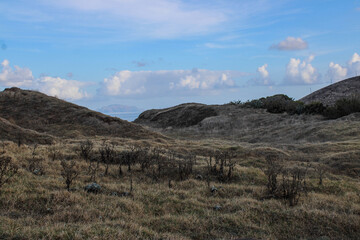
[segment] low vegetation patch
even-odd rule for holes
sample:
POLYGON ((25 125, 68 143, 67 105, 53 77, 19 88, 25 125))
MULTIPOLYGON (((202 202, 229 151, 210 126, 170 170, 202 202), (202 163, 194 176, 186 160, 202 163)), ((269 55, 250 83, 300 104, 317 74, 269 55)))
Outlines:
POLYGON ((337 100, 333 106, 325 106, 319 102, 314 102, 309 104, 305 104, 300 101, 295 101, 294 99, 282 94, 272 96, 258 99, 245 102, 237 101, 230 102, 231 104, 235 104, 245 108, 265 109, 271 113, 283 113, 285 112, 289 114, 319 114, 329 119, 334 119, 342 117, 353 113, 360 112, 360 95, 355 95, 350 97, 337 100))

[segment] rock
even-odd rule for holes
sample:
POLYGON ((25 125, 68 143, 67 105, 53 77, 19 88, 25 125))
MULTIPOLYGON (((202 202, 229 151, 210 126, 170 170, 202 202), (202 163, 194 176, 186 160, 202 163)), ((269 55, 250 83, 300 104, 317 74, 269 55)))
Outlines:
POLYGON ((88 192, 89 193, 99 193, 101 190, 101 186, 96 183, 92 183, 90 184, 86 186, 85 186, 84 190, 88 192))
POLYGON ((196 179, 201 180, 203 180, 203 176, 199 174, 196 176, 196 179))
POLYGON ((216 207, 215 205, 213 209, 216 211, 219 211, 223 208, 219 205, 216 205, 216 207))
POLYGON ((131 195, 131 193, 127 192, 123 192, 119 194, 121 195, 119 196, 126 197, 131 195))
POLYGON ((117 196, 120 195, 116 192, 113 192, 109 195, 113 196, 117 196))
POLYGON ((212 186, 210 190, 212 194, 213 193, 214 193, 218 191, 218 189, 214 186, 212 186))

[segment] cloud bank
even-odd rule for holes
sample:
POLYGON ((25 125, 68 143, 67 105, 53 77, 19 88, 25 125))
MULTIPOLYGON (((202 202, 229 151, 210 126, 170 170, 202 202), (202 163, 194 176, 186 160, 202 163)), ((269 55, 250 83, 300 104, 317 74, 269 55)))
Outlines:
POLYGON ((63 99, 72 100, 78 100, 86 97, 89 95, 81 89, 85 84, 79 81, 71 80, 67 80, 62 78, 56 77, 45 76, 35 79, 33 75, 31 70, 27 68, 22 68, 18 66, 11 67, 9 61, 5 59, 1 64, 0 73, 0 85, 6 87, 20 87, 27 88, 36 89, 42 92, 51 96, 55 96, 63 99))
POLYGON ((222 89, 236 88, 235 79, 245 75, 244 73, 236 71, 215 71, 203 69, 194 69, 192 70, 171 70, 149 71, 130 71, 126 70, 117 72, 112 76, 103 80, 102 85, 98 92, 101 94, 111 96, 132 96, 137 95, 154 96, 158 96, 166 94, 171 95, 197 94, 206 91, 214 91, 222 89))

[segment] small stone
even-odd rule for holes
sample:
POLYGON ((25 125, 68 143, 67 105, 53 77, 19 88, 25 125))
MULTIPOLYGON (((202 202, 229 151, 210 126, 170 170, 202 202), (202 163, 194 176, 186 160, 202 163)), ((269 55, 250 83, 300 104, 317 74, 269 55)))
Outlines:
POLYGON ((125 197, 129 196, 131 194, 128 192, 122 192, 120 195, 120 196, 125 197))
POLYGON ((219 205, 216 205, 216 207, 215 205, 213 209, 216 211, 219 211, 223 208, 219 205))
POLYGON ((202 175, 198 174, 196 177, 196 179, 201 180, 203 179, 202 175))
POLYGON ((86 186, 85 187, 84 189, 89 193, 99 193, 101 190, 101 186, 96 183, 92 183, 86 186))
POLYGON ((109 195, 114 196, 118 196, 118 193, 117 192, 113 192, 109 195))
POLYGON ((213 193, 217 191, 219 190, 214 186, 212 186, 210 190, 212 194, 213 193))

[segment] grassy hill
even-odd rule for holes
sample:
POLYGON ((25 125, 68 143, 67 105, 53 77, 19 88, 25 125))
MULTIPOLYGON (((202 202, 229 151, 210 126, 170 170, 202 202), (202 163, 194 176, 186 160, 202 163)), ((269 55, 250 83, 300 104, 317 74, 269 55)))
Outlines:
POLYGON ((22 90, 18 88, 9 88, 0 93, 0 117, 1 117, 22 128, 33 130, 40 133, 44 133, 59 137, 70 137, 93 136, 97 135, 104 136, 123 137, 137 139, 163 137, 140 126, 117 118, 108 116, 68 102, 61 100, 57 98, 48 96, 39 92, 26 90, 22 90))
POLYGON ((300 101, 305 102, 303 103, 319 102, 323 103, 325 105, 334 105, 337 100, 344 98, 350 97, 353 95, 359 95, 360 93, 360 76, 356 76, 358 77, 355 77, 340 81, 336 83, 330 85, 314 92, 300 99, 300 101))

